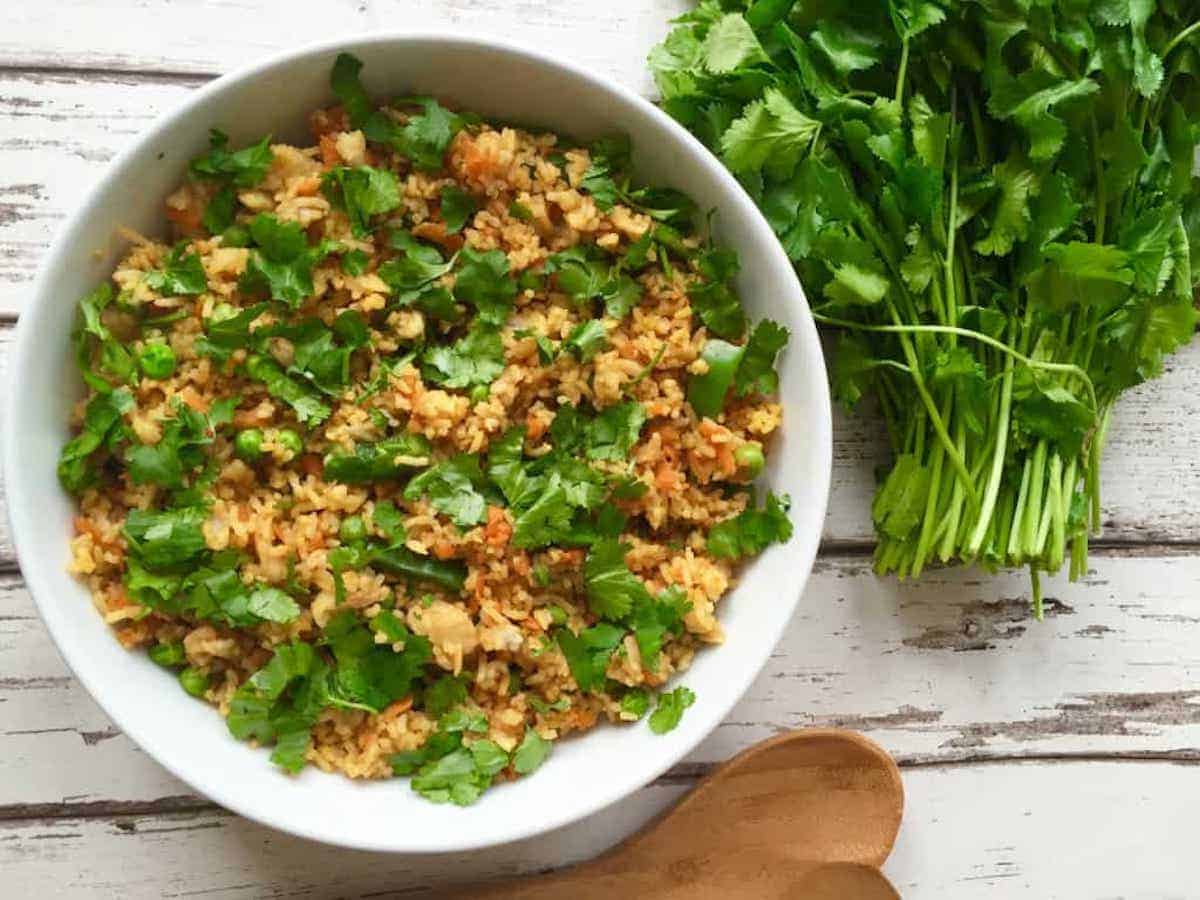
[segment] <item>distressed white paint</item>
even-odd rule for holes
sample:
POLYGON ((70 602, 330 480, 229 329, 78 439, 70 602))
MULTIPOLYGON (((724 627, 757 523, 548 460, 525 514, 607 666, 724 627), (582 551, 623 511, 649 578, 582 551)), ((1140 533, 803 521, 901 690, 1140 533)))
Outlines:
MULTIPOLYGON (((1200 768, 1159 762, 1116 763, 1040 762, 1003 765, 966 765, 905 770, 908 804, 898 846, 884 869, 907 900, 972 900, 996 897, 1066 898, 1101 897, 1154 900, 1193 897, 1194 797, 1200 788, 1200 768)), ((456 857, 400 857, 336 850, 279 834, 212 808, 165 815, 119 815, 0 823, 0 867, 14 896, 99 896, 135 899, 201 894, 221 900, 244 900, 272 896, 339 897, 436 895, 437 886, 533 871, 584 859, 617 841, 681 795, 684 784, 654 785, 624 803, 584 822, 542 838, 456 857)))
MULTIPOLYGON (((1200 559, 1180 552, 1200 539, 1200 464, 1196 463, 1200 350, 1193 346, 1172 361, 1164 378, 1128 395, 1118 410, 1105 463, 1106 538, 1146 546, 1095 555, 1092 575, 1080 585, 1051 584, 1048 621, 1028 621, 1024 576, 930 572, 916 586, 876 580, 863 557, 831 555, 821 559, 800 611, 766 670, 729 718, 674 776, 591 820, 529 844, 448 859, 382 857, 335 850, 284 837, 207 806, 120 735, 64 669, 15 574, 0 575, 0 862, 7 897, 48 895, 147 897, 202 892, 225 898, 285 895, 354 896, 436 885, 450 873, 472 879, 585 859, 617 840, 680 794, 694 772, 781 728, 840 723, 865 731, 902 759, 909 799, 904 831, 887 870, 906 897, 1181 897, 1191 895, 1191 810, 1200 768, 1178 762, 1200 757, 1200 610, 1200 559), (1062 754, 1071 762, 1027 761, 1062 754)), ((687 0, 615 0, 601 5, 534 0, 196 0, 183 4, 157 0, 12 0, 0 6, 0 316, 17 314, 38 260, 56 228, 114 153, 204 80, 275 50, 336 34, 397 28, 489 31, 549 48, 649 94, 643 58, 687 0)), ((870 541, 871 470, 881 457, 881 434, 871 420, 837 420, 834 485, 825 537, 836 545, 870 541)), ((12 564, 11 546, 0 515, 0 568, 12 564)), ((0 378, 11 332, 0 327, 0 378)))

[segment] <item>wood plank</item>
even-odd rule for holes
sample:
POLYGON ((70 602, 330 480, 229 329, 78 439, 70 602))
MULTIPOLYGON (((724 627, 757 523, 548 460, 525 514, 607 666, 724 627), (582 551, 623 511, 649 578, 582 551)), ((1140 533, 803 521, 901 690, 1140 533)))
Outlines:
MULTIPOLYGON (((1194 586, 1200 579, 1200 557, 1121 555, 1099 555, 1086 584, 1049 586, 1048 618, 1041 624, 1030 621, 1022 576, 1006 575, 990 581, 971 573, 934 574, 919 587, 878 580, 858 558, 838 557, 821 561, 798 613, 761 676, 723 724, 689 758, 679 772, 694 772, 784 728, 831 724, 866 732, 906 764, 1052 755, 1165 756, 1188 759, 1200 753, 1200 614, 1196 612, 1194 586)), ((22 804, 119 802, 142 804, 191 794, 118 732, 62 664, 17 576, 0 577, 0 782, 9 811, 22 804)))
POLYGON ((493 34, 534 47, 553 48, 557 53, 647 92, 651 86, 643 63, 647 52, 666 32, 669 20, 692 5, 686 0, 612 0, 602 5, 557 3, 546 0, 349 0, 301 3, 290 0, 194 0, 184 5, 163 0, 62 0, 53 4, 9 3, 0 8, 0 61, 15 67, 68 66, 136 71, 153 70, 207 74, 225 72, 278 51, 338 35, 395 30, 493 34))
MULTIPOLYGON (((1165 763, 1037 762, 1003 765, 971 764, 904 769, 907 809, 899 840, 885 871, 906 899, 952 897, 962 900, 990 897, 1039 898, 1094 896, 1134 898, 1183 897, 1191 882, 1193 798, 1200 787, 1200 767, 1165 763), (964 797, 970 797, 970 815, 965 815, 964 797)), ((530 841, 454 856, 397 856, 344 851, 285 836, 216 809, 160 814, 108 814, 92 817, 0 821, 0 863, 11 896, 116 896, 135 899, 200 894, 226 900, 272 896, 434 896, 438 885, 494 878, 578 862, 617 842, 683 794, 687 782, 654 785, 586 821, 530 841)))

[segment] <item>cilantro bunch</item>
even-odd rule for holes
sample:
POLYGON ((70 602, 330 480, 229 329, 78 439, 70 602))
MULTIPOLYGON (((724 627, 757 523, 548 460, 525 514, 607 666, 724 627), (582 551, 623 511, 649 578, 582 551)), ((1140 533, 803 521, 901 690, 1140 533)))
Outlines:
POLYGON ((850 408, 870 394, 886 418, 895 459, 873 502, 877 571, 915 577, 931 562, 1030 567, 1039 615, 1038 572, 1056 572, 1069 558, 1072 578, 1085 572, 1089 528, 1100 524, 1099 461, 1113 405, 1121 392, 1161 372, 1164 357, 1190 339, 1194 329, 1192 245, 1200 229, 1200 207, 1193 167, 1200 97, 1197 7, 1182 1, 891 0, 877 3, 705 2, 683 17, 649 59, 666 108, 721 157, 759 204, 800 274, 818 320, 837 338, 832 367, 833 394, 850 408))

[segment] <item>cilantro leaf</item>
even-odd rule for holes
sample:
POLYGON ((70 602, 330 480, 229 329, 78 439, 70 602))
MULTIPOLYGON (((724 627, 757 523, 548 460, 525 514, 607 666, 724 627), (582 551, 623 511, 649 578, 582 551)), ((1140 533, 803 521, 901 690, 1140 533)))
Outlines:
POLYGON ((648 722, 652 732, 659 735, 667 733, 678 726, 685 710, 695 703, 695 695, 693 691, 686 687, 681 686, 671 691, 659 694, 656 708, 650 715, 648 722))
POLYGON ((460 232, 478 208, 474 198, 467 192, 452 183, 443 187, 440 193, 441 213, 447 233, 453 234, 460 232))
POLYGON ((270 395, 289 404, 302 424, 318 424, 326 419, 331 414, 331 409, 319 399, 318 393, 304 382, 291 377, 273 360, 263 355, 253 354, 246 360, 245 367, 247 376, 263 383, 270 395))
POLYGON ((373 111, 373 106, 359 79, 359 74, 363 66, 362 62, 350 53, 342 52, 337 57, 332 68, 330 78, 331 89, 340 102, 352 127, 357 129, 365 126, 373 111))
POLYGON ((597 353, 607 348, 608 344, 607 331, 602 321, 591 319, 582 322, 573 329, 565 340, 563 346, 571 352, 582 363, 590 362, 597 353))
POLYGON ((385 169, 363 165, 355 167, 337 166, 322 175, 322 189, 335 207, 345 210, 350 220, 353 236, 361 238, 371 234, 371 217, 390 212, 400 205, 399 185, 395 175, 385 169))
POLYGON ((151 571, 169 570, 196 560, 206 549, 206 543, 202 530, 203 523, 207 517, 203 510, 195 507, 185 507, 177 509, 159 511, 135 509, 129 511, 122 529, 131 556, 151 571))
POLYGON ((587 458, 595 460, 623 460, 637 442, 646 419, 645 407, 635 401, 628 401, 604 408, 589 425, 587 431, 587 458))
POLYGON ((753 330, 744 349, 734 380, 735 390, 739 396, 754 394, 770 394, 778 391, 778 377, 773 367, 776 355, 788 342, 788 330, 769 320, 762 320, 753 330))
POLYGON ((717 559, 737 559, 758 554, 773 542, 785 543, 791 538, 793 527, 787 516, 789 501, 786 496, 779 498, 769 491, 764 506, 758 510, 752 505, 734 518, 719 523, 710 529, 707 541, 707 552, 717 559))
POLYGON ((404 498, 412 500, 426 498, 436 510, 448 516, 459 528, 468 528, 484 521, 487 513, 487 499, 481 491, 484 479, 477 457, 469 454, 460 454, 423 472, 411 480, 404 490, 404 498))
POLYGON ((555 639, 567 662, 572 675, 580 691, 587 692, 603 687, 608 662, 624 634, 622 628, 606 623, 600 623, 575 634, 565 628, 557 630, 555 639))
POLYGON ((66 444, 61 451, 56 473, 61 483, 69 493, 78 494, 85 488, 98 482, 99 474, 97 470, 95 454, 107 444, 110 437, 119 429, 122 416, 134 407, 135 402, 128 390, 119 389, 95 394, 87 404, 82 431, 66 444))
POLYGON ((739 270, 738 258, 733 250, 711 249, 702 254, 697 261, 697 268, 704 279, 690 288, 689 297, 693 309, 710 332, 720 337, 732 340, 740 338, 746 328, 746 319, 739 299, 730 283, 739 270))
POLYGON ((284 302, 294 309, 313 294, 312 269, 317 262, 334 249, 334 245, 325 242, 315 247, 309 247, 302 227, 297 222, 284 222, 267 213, 260 213, 249 223, 249 233, 258 247, 251 252, 246 269, 241 277, 241 287, 251 290, 261 288, 267 290, 272 299, 284 302))
POLYGON ((226 181, 239 188, 252 188, 262 180, 273 161, 273 154, 270 148, 271 135, 264 136, 258 143, 230 153, 228 148, 229 136, 217 129, 211 129, 210 134, 210 149, 208 153, 193 160, 190 164, 190 173, 200 178, 226 181))
POLYGON ((504 371, 504 348, 499 332, 492 327, 481 322, 474 325, 465 336, 450 346, 440 345, 427 348, 422 356, 422 374, 426 380, 445 387, 458 389, 490 384, 504 371))
POLYGON ((509 263, 506 255, 500 250, 476 251, 468 247, 460 252, 462 263, 456 274, 454 292, 456 297, 468 301, 477 308, 479 321, 496 326, 502 326, 508 319, 517 290, 516 282, 509 276, 509 263))
POLYGON ((526 775, 531 773, 541 766, 551 753, 552 743, 544 739, 533 729, 527 727, 524 738, 513 753, 512 762, 513 768, 519 775, 526 775))
POLYGON ((187 252, 186 244, 182 243, 175 246, 170 252, 165 262, 163 269, 147 273, 144 280, 148 287, 166 296, 193 295, 203 293, 207 288, 207 279, 199 255, 193 252, 187 252))
POLYGON ((631 547, 614 538, 597 541, 590 549, 584 562, 584 582, 590 609, 601 618, 612 620, 621 620, 632 611, 635 604, 650 600, 649 595, 643 582, 627 568, 625 557, 631 547))

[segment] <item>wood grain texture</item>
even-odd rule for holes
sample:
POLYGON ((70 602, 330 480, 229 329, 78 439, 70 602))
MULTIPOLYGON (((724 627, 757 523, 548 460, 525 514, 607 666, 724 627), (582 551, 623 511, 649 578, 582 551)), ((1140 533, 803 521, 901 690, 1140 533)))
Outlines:
MULTIPOLYGON (((1193 896, 1194 798, 1200 789, 1200 767, 1157 762, 1123 763, 1035 761, 1018 764, 954 764, 903 770, 907 809, 899 841, 884 870, 906 900, 991 900, 997 896, 1061 900, 1102 897, 1130 900, 1180 900, 1193 896)), ((584 822, 533 840, 456 856, 398 856, 346 851, 288 837, 215 809, 149 815, 137 813, 0 821, 0 867, 13 897, 80 896, 133 900, 200 895, 218 900, 254 900, 265 897, 432 897, 449 884, 515 875, 579 861, 613 844, 666 808, 686 790, 687 783, 656 784, 584 822)))
MULTIPOLYGON (((1042 756, 1198 758, 1200 749, 1200 623, 1193 587, 1200 578, 1200 557, 1100 555, 1086 584, 1049 586, 1048 618, 1040 625, 1029 620, 1021 575, 982 580, 968 572, 931 576, 918 587, 877 580, 858 558, 834 557, 820 561, 797 615, 761 675, 727 719, 667 780, 691 777, 782 729, 812 726, 847 727, 871 736, 906 765, 1042 756)), ((170 809, 193 801, 190 789, 166 773, 116 730, 61 662, 18 576, 0 577, 0 818, 24 815, 49 803, 69 803, 71 810, 112 803, 148 808, 164 797, 170 809)), ((165 674, 160 689, 178 690, 165 674)))
POLYGON ((731 897, 821 900, 897 900, 898 895, 877 870, 890 855, 899 830, 904 806, 900 773, 894 761, 877 745, 857 733, 840 729, 804 729, 787 732, 751 747, 711 771, 673 808, 602 856, 575 867, 540 876, 498 883, 471 885, 454 894, 453 899, 548 900, 569 896, 581 900, 609 900, 612 896, 651 897, 661 900, 727 900, 731 897), (736 829, 714 829, 714 821, 737 821, 736 829))
POLYGON ((644 63, 646 52, 666 34, 669 20, 692 5, 686 0, 609 0, 603 4, 565 3, 548 0, 328 0, 307 5, 290 0, 207 0, 178 3, 167 0, 55 0, 54 4, 19 0, 0 7, 0 60, 15 68, 64 67, 218 75, 279 50, 342 35, 393 30, 491 34, 538 48, 546 48, 647 93, 651 85, 644 63))
MULTIPOLYGON (((863 730, 900 758, 909 801, 904 829, 886 871, 905 897, 1181 897, 1194 895, 1192 811, 1200 777, 1200 622, 1195 587, 1200 580, 1200 535, 1198 435, 1200 348, 1193 345, 1170 362, 1166 377, 1127 395, 1118 408, 1104 465, 1105 542, 1083 584, 1048 584, 1047 622, 1030 621, 1023 574, 930 573, 916 586, 876 580, 869 570, 871 471, 885 456, 881 431, 871 418, 836 418, 834 479, 823 554, 797 616, 758 681, 721 727, 668 776, 598 816, 534 841, 462 856, 405 858, 341 851, 286 837, 220 811, 178 782, 121 735, 70 675, 49 639, 17 574, 0 497, 0 860, 5 896, 158 897, 197 894, 222 898, 432 895, 444 884, 540 870, 593 856, 659 813, 716 763, 786 727, 841 726, 863 730)), ((277 49, 335 35, 398 28, 491 31, 551 50, 648 94, 652 90, 642 60, 689 0, 616 0, 598 5, 535 0, 294 0, 11 0, 0 5, 0 320, 15 318, 51 236, 118 150, 207 79, 277 49)), ((0 324, 0 380, 12 331, 0 324)))

